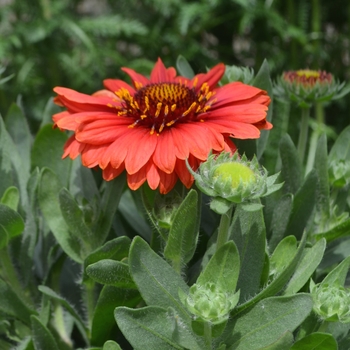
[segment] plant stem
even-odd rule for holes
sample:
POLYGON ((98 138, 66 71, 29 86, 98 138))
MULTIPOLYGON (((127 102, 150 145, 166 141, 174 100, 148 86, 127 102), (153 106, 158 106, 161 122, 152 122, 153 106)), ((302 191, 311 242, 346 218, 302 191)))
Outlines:
POLYGON ((219 225, 217 241, 216 247, 216 251, 227 242, 228 238, 229 229, 231 222, 231 218, 234 205, 232 205, 230 209, 224 214, 221 217, 220 223, 219 225))
POLYGON ((302 111, 301 118, 301 126, 299 135, 298 146, 298 151, 301 163, 303 163, 305 154, 306 147, 308 136, 308 129, 310 109, 309 107, 305 108, 302 108, 301 113, 302 111))
POLYGON ((327 333, 327 331, 329 323, 328 321, 323 321, 320 325, 317 331, 317 332, 326 333, 327 333))
POLYGON ((315 107, 315 118, 317 123, 316 128, 313 132, 310 139, 310 143, 308 156, 305 174, 307 175, 312 169, 314 164, 315 156, 317 148, 318 139, 322 132, 324 124, 324 113, 323 104, 320 102, 316 102, 315 107))
POLYGON ((210 322, 205 322, 204 325, 204 336, 205 344, 207 349, 210 350, 212 349, 212 327, 210 322))

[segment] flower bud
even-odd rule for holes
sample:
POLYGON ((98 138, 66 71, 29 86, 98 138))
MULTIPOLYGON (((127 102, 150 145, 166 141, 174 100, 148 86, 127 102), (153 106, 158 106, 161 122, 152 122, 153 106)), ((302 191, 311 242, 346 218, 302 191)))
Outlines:
POLYGON ((341 286, 337 285, 320 284, 311 286, 311 292, 314 302, 314 312, 319 315, 322 319, 326 321, 346 323, 350 323, 350 294, 349 290, 341 286))

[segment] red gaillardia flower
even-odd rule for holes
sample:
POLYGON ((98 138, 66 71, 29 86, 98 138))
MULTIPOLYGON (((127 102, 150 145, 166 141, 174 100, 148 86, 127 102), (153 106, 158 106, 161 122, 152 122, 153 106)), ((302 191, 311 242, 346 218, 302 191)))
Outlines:
POLYGON ((244 139, 260 137, 260 129, 269 129, 273 126, 266 120, 266 113, 270 100, 265 91, 239 82, 230 83, 224 86, 217 85, 225 70, 225 64, 219 64, 206 73, 197 75, 192 79, 176 75, 174 67, 166 68, 159 58, 148 78, 128 68, 122 68, 131 78, 133 86, 120 80, 108 79, 103 81, 106 89, 97 92, 90 96, 64 87, 53 88, 56 93, 55 103, 68 109, 53 116, 54 124, 61 129, 75 132, 65 144, 63 158, 69 156, 73 159, 80 155, 84 166, 91 168, 98 166, 103 170, 103 178, 108 181, 113 179, 126 170, 128 186, 135 191, 146 181, 153 190, 157 188, 164 194, 172 190, 178 178, 188 189, 194 181, 185 164, 186 159, 195 171, 202 161, 206 160, 211 150, 215 152, 228 151, 233 152, 237 149, 229 137, 244 139))

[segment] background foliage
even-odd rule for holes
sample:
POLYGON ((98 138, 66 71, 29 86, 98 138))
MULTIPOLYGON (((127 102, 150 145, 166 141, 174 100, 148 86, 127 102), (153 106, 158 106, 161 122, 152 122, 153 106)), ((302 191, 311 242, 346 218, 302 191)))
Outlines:
MULTIPOLYGON (((0 111, 3 116, 18 95, 22 96, 31 128, 35 132, 42 117, 47 100, 53 95, 52 88, 57 85, 66 86, 87 93, 100 89, 104 78, 124 77, 119 67, 128 66, 147 74, 159 55, 167 65, 173 65, 178 55, 182 54, 198 72, 220 61, 229 65, 248 66, 258 70, 264 59, 268 59, 273 79, 285 70, 307 68, 328 70, 341 80, 350 80, 349 40, 350 36, 350 3, 339 0, 332 1, 318 0, 307 1, 299 0, 202 0, 198 1, 174 0, 33 0, 0 0, 0 68, 6 68, 5 72, 0 71, 0 79, 14 74, 12 80, 5 85, 0 85, 0 111)), ((338 133, 348 124, 349 97, 332 106, 328 122, 335 127, 338 133)))

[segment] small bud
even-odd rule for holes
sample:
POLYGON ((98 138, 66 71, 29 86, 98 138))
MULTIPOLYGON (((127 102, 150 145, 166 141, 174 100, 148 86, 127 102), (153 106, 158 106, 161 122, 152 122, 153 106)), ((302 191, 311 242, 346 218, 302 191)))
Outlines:
POLYGON ((311 286, 311 292, 314 302, 314 312, 319 315, 322 319, 326 321, 346 323, 350 323, 350 294, 349 290, 341 286, 337 285, 330 285, 321 283, 321 284, 311 286))

